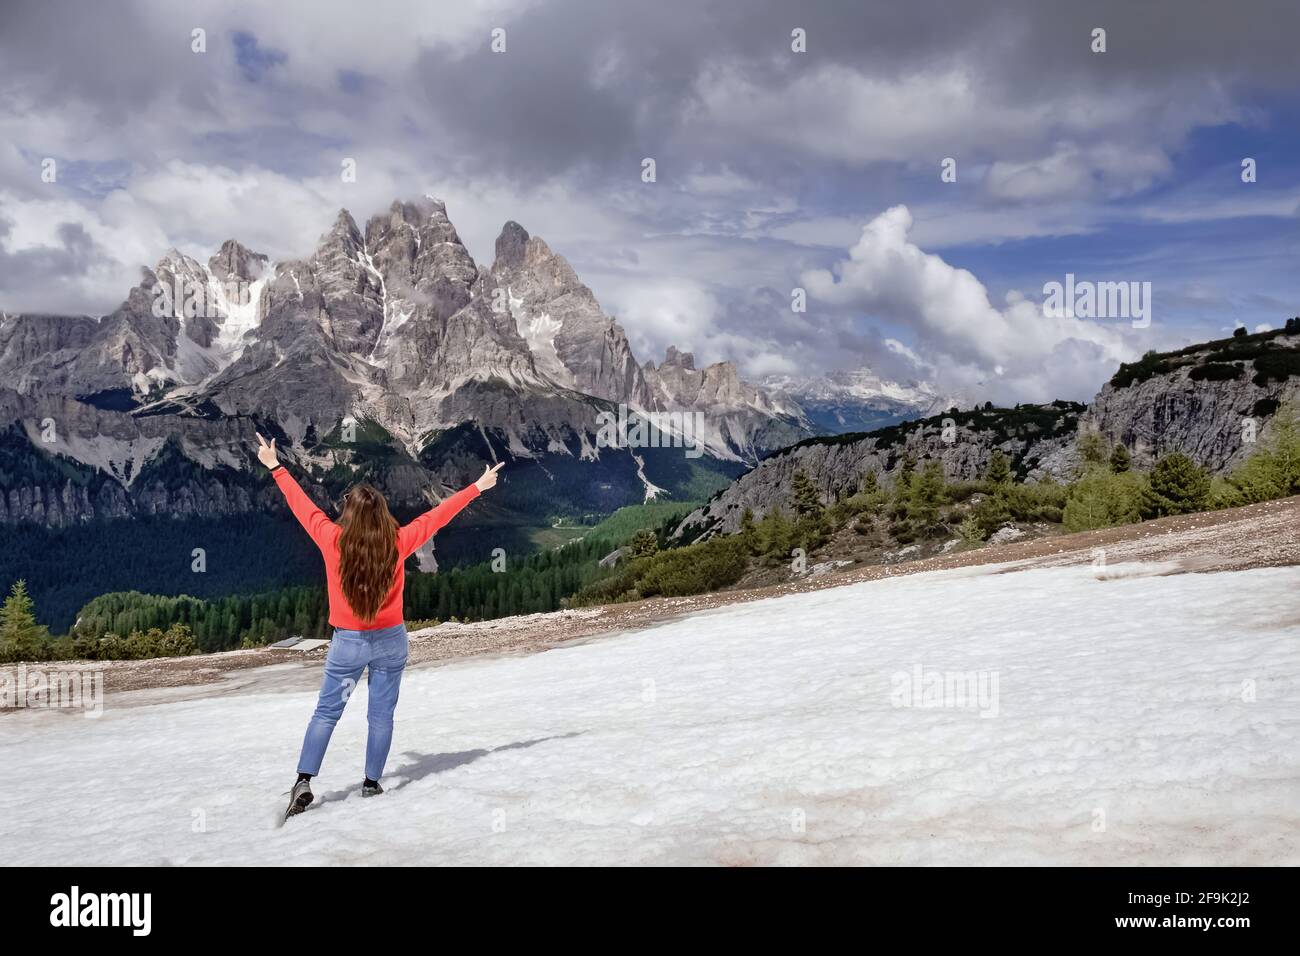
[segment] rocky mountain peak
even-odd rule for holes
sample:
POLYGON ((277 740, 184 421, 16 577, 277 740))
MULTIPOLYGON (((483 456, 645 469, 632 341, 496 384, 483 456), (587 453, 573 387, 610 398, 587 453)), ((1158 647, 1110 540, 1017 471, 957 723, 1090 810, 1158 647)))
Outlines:
POLYGON ((445 321, 470 302, 472 287, 478 278, 479 270, 447 215, 445 202, 426 196, 414 201, 394 201, 386 213, 372 217, 366 224, 365 241, 368 263, 383 281, 383 294, 388 326, 394 319, 404 322, 412 316, 423 314, 445 321))
POLYGON ((427 196, 420 204, 420 209, 428 211, 421 229, 422 241, 427 244, 448 243, 463 247, 463 244, 447 213, 445 203, 427 196))
POLYGON ((695 362, 693 353, 688 351, 681 351, 673 346, 668 346, 665 359, 662 368, 680 368, 686 370, 695 370, 695 362))
POLYGON ((171 247, 160 258, 152 271, 155 275, 165 273, 178 273, 199 272, 202 267, 196 260, 180 251, 175 247, 171 247))
POLYGON ((218 252, 209 259, 208 267, 220 281, 228 281, 234 279, 250 282, 260 278, 268 261, 268 256, 253 252, 234 239, 227 239, 221 246, 218 252))
POLYGON ((522 268, 525 258, 526 246, 530 238, 529 232, 518 223, 512 220, 505 223, 495 243, 495 269, 498 265, 504 269, 522 268))
POLYGON ((363 247, 364 243, 363 235, 351 213, 345 208, 341 208, 334 221, 329 231, 322 235, 318 245, 317 255, 328 249, 341 249, 349 252, 353 252, 363 247))

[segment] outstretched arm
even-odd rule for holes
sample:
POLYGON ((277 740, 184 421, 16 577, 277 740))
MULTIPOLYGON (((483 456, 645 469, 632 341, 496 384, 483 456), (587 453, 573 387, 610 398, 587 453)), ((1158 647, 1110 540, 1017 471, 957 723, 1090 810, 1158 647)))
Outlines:
POLYGON ((415 551, 481 493, 495 486, 497 479, 497 473, 504 463, 500 463, 490 468, 486 468, 480 479, 423 514, 399 530, 397 544, 400 558, 403 560, 415 551))
POLYGON ((258 434, 259 443, 258 456, 260 461, 268 467, 294 515, 316 544, 321 547, 334 528, 334 524, 306 494, 295 480, 278 461, 274 438, 269 444, 258 434))

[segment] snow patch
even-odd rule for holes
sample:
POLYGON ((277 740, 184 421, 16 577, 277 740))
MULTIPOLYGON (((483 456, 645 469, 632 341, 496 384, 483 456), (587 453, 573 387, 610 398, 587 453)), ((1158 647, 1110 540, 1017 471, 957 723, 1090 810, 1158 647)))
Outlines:
POLYGON ((666 489, 657 486, 652 483, 645 474, 644 469, 644 459, 634 452, 630 452, 631 456, 637 465, 637 476, 642 482, 644 489, 644 495, 643 502, 647 502, 655 499, 662 494, 667 495, 666 489))
POLYGON ((558 355, 554 339, 564 326, 545 312, 531 316, 523 298, 515 296, 508 285, 506 291, 509 312, 514 319, 518 333, 525 341, 539 370, 556 383, 568 388, 576 388, 576 379, 558 355))

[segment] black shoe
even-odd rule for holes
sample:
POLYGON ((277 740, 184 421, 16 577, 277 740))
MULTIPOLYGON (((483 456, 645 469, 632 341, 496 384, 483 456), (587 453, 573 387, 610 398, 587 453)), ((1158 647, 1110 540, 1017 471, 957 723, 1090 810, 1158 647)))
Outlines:
POLYGON ((375 784, 364 783, 361 792, 363 797, 369 797, 383 794, 384 790, 378 782, 373 783, 375 784))
POLYGON ((302 812, 312 803, 314 796, 310 787, 310 779, 297 781, 291 791, 289 804, 284 817, 286 821, 291 817, 302 812))

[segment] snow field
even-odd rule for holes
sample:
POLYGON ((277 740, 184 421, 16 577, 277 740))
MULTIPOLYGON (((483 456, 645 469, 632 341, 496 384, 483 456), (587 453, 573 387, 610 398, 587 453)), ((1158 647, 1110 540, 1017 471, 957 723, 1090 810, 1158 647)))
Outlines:
POLYGON ((64 711, 33 711, 0 717, 0 759, 25 785, 0 791, 0 834, 5 863, 247 864, 1255 864, 1300 862, 1300 568, 1164 576, 1134 564, 1097 573, 1086 567, 1027 570, 987 567, 906 576, 727 607, 640 631, 524 657, 473 660, 407 672, 383 797, 362 801, 358 794, 365 739, 365 690, 360 688, 338 726, 308 813, 276 827, 315 694, 279 692, 137 706, 108 705, 99 720, 64 711))

